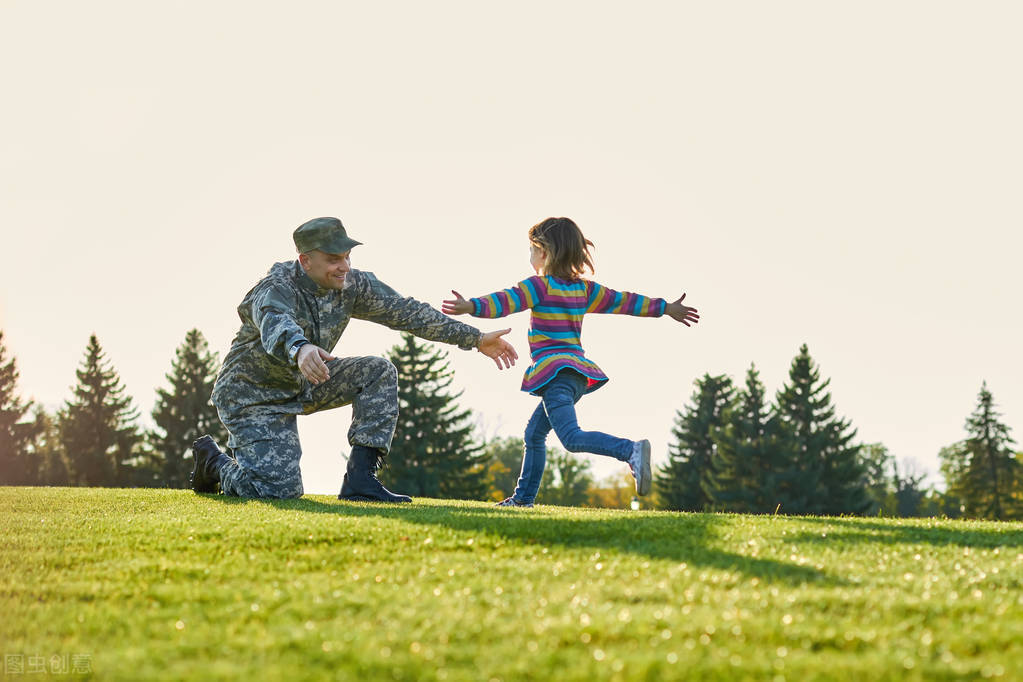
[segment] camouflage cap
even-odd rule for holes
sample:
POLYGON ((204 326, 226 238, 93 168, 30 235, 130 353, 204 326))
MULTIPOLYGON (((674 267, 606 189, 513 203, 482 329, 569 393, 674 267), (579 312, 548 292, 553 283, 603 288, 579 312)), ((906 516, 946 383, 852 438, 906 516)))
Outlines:
POLYGON ((340 219, 333 217, 322 217, 308 221, 297 228, 293 234, 294 243, 299 253, 303 253, 314 250, 319 250, 327 253, 336 254, 345 253, 362 242, 349 238, 340 219))

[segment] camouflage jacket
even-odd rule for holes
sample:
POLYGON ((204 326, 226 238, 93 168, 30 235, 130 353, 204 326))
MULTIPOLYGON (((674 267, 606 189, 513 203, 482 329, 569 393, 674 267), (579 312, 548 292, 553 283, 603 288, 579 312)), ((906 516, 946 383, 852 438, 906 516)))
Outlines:
POLYGON ((273 264, 268 274, 247 293, 237 310, 242 324, 224 361, 212 393, 212 401, 221 412, 233 413, 265 407, 268 413, 302 413, 310 398, 311 386, 288 356, 290 348, 298 341, 304 340, 331 352, 352 318, 371 321, 427 339, 456 345, 464 349, 476 347, 482 334, 476 328, 451 319, 427 304, 400 295, 369 272, 352 269, 342 290, 322 289, 309 278, 296 261, 273 264))

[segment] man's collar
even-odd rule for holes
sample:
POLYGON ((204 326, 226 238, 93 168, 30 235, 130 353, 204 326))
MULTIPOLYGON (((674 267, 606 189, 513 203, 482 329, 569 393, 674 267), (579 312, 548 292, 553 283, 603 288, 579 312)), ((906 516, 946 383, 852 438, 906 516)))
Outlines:
POLYGON ((302 267, 300 262, 297 258, 294 263, 295 280, 301 288, 317 296, 322 296, 327 294, 330 290, 321 287, 311 279, 302 267))

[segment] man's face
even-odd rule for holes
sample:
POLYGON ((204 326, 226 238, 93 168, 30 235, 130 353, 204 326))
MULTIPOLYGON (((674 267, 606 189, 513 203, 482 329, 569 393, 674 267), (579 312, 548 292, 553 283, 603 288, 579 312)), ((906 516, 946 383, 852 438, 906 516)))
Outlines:
POLYGON ((343 289, 346 277, 351 268, 350 251, 339 254, 331 254, 316 250, 299 255, 299 260, 305 272, 318 286, 328 289, 343 289))

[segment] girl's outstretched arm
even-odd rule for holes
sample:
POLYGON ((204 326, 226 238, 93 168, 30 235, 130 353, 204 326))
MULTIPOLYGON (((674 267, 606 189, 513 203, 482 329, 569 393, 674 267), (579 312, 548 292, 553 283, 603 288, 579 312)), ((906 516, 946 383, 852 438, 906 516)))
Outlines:
POLYGON ((650 298, 643 295, 625 291, 619 292, 595 282, 588 282, 589 294, 587 313, 600 313, 623 314, 647 317, 658 317, 666 315, 688 326, 699 322, 699 315, 695 308, 684 305, 685 294, 675 301, 670 303, 661 298, 650 298))
POLYGON ((617 291, 593 281, 587 281, 587 287, 588 299, 586 313, 621 314, 644 317, 659 317, 667 313, 668 302, 661 298, 653 298, 627 291, 617 291))
POLYGON ((453 290, 454 299, 442 301, 442 312, 450 315, 467 314, 482 318, 495 318, 502 317, 532 308, 537 304, 545 287, 542 279, 538 277, 531 277, 511 287, 479 298, 464 299, 457 291, 453 290))

